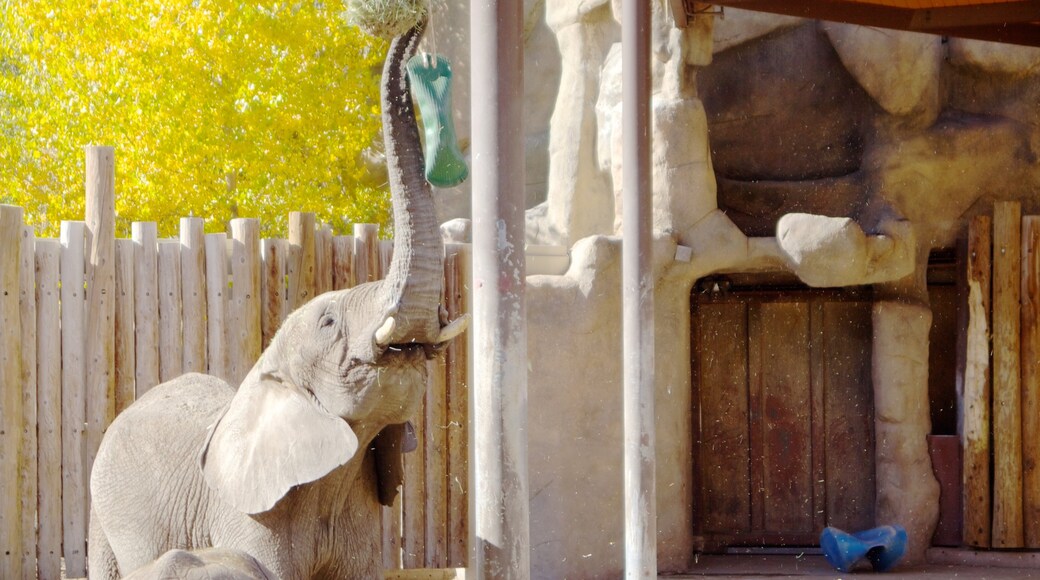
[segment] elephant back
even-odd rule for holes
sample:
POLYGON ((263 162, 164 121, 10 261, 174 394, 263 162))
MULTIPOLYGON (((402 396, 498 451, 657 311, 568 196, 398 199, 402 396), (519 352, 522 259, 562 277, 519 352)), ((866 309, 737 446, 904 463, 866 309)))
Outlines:
POLYGON ((121 568, 131 571, 154 560, 169 549, 206 544, 204 527, 191 524, 206 514, 212 495, 204 483, 198 463, 198 454, 212 425, 231 401, 235 390, 223 380, 200 374, 188 374, 155 387, 122 412, 107 430, 94 463, 90 483, 93 512, 121 568))

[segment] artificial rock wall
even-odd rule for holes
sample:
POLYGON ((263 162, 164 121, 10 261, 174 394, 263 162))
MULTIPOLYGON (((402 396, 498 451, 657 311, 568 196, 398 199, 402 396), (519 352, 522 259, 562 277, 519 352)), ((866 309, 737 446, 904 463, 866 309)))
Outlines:
MULTIPOLYGON (((930 431, 927 384, 929 308, 923 282, 929 249, 950 248, 970 217, 989 210, 993 199, 1020 199, 1026 212, 1040 212, 1040 50, 819 22, 726 9, 724 15, 699 16, 688 30, 674 30, 664 1, 654 0, 654 184, 658 543, 660 571, 689 570, 694 550, 691 509, 693 424, 690 415, 690 291, 697 279, 716 272, 789 271, 811 286, 876 285, 874 366, 878 523, 903 523, 911 534, 910 562, 922 561, 936 518, 938 491, 923 438, 930 431)), ((623 564, 620 239, 619 174, 620 77, 618 8, 606 0, 528 0, 525 44, 529 203, 527 241, 570 246, 571 265, 566 275, 528 277, 529 399, 532 578, 619 577, 623 564)), ((468 24, 463 1, 446 2, 452 16, 434 18, 434 27, 456 30, 455 62, 467 60, 460 29, 468 24)), ((462 191, 442 204, 443 217, 467 217, 462 191)), ((457 66, 456 90, 466 91, 463 67, 457 66)), ((466 111, 467 97, 456 93, 456 106, 466 111)), ((468 119, 458 131, 466 145, 468 119)), ((438 50, 446 51, 442 34, 437 34, 438 50)))

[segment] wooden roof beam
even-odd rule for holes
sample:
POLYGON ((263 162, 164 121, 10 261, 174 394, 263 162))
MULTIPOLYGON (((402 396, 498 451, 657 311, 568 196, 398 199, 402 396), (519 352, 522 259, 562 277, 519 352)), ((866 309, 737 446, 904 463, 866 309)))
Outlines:
MULTIPOLYGON (((869 26, 1031 46, 1040 46, 1040 0, 1022 0, 965 6, 913 9, 880 4, 872 4, 865 1, 813 0, 791 0, 782 2, 771 0, 714 0, 715 5, 791 16, 869 26)), ((685 14, 692 14, 694 2, 685 0, 685 14)))
POLYGON ((946 36, 989 41, 1028 46, 1040 47, 1040 22, 1033 22, 1029 23, 1015 23, 1004 26, 1000 25, 982 26, 968 26, 944 29, 934 29, 926 32, 946 36))
POLYGON ((966 27, 976 28, 981 26, 1036 22, 1040 21, 1040 0, 1025 0, 1021 1, 1006 2, 914 10, 911 20, 910 30, 922 31, 966 27))

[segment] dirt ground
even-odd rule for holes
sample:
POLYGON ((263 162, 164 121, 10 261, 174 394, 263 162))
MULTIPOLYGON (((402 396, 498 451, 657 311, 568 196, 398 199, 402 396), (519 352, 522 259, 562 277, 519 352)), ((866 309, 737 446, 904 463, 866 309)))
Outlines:
POLYGON ((856 578, 861 579, 873 576, 887 580, 939 580, 956 579, 987 580, 1019 580, 1040 577, 1040 569, 1031 568, 1005 568, 943 564, 932 564, 911 568, 900 568, 884 574, 874 574, 870 567, 858 568, 849 574, 837 573, 821 555, 728 555, 724 556, 701 556, 696 565, 688 574, 661 576, 662 580, 671 580, 708 578, 719 579, 749 579, 820 578, 839 579, 856 578))
MULTIPOLYGON (((698 580, 704 578, 723 580, 788 579, 811 578, 842 580, 854 578, 858 580, 875 577, 881 580, 948 580, 953 579, 976 580, 1013 580, 1040 579, 1040 569, 942 564, 932 564, 911 568, 900 568, 884 574, 875 574, 867 565, 848 574, 837 573, 821 555, 793 555, 744 555, 700 556, 694 568, 689 573, 661 575, 660 580, 698 580)), ((439 578, 451 576, 427 576, 422 578, 439 578)))

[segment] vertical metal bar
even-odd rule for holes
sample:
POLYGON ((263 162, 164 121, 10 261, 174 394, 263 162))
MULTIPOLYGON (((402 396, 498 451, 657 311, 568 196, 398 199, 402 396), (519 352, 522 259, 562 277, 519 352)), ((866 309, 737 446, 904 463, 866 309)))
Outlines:
POLYGON ((473 337, 475 353, 471 423, 473 448, 473 508, 471 512, 470 568, 477 578, 520 579, 529 578, 529 510, 527 452, 527 386, 524 231, 523 74, 522 36, 523 2, 516 0, 473 0, 471 10, 473 198, 473 337))
POLYGON ((652 257, 651 234, 652 184, 650 148, 650 54, 651 18, 650 3, 645 0, 623 0, 622 21, 623 251, 624 466, 625 528, 625 575, 627 579, 657 578, 654 402, 654 343, 652 257))

